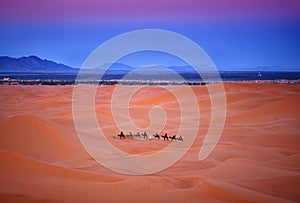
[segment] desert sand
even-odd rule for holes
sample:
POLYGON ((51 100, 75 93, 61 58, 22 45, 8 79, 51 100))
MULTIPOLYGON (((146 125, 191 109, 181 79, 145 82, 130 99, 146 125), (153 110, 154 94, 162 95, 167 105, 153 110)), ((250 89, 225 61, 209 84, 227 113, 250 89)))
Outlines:
MULTIPOLYGON (((81 144, 74 126, 72 115, 72 86, 0 86, 0 202, 141 202, 145 203, 164 202, 300 202, 300 85, 282 84, 259 84, 225 83, 227 103, 227 116, 222 136, 214 150, 205 160, 199 162, 198 155, 210 122, 211 106, 206 86, 192 86, 197 97, 201 116, 197 138, 185 156, 168 169, 149 175, 133 176, 116 173, 102 166, 93 159, 81 144)), ((101 86, 97 92, 96 101, 97 118, 107 138, 116 147, 130 154, 146 154, 161 150, 171 142, 160 140, 129 139, 123 140, 113 138, 119 131, 114 122, 110 108, 111 93, 121 86, 101 86)), ((159 103, 165 109, 168 119, 164 131, 176 134, 180 116, 176 100, 161 87, 146 87, 137 92, 132 98, 131 115, 137 126, 146 127, 149 123, 148 112, 151 107, 159 103)), ((182 91, 179 85, 176 91, 182 91)), ((186 105, 190 103, 187 98, 186 105)))

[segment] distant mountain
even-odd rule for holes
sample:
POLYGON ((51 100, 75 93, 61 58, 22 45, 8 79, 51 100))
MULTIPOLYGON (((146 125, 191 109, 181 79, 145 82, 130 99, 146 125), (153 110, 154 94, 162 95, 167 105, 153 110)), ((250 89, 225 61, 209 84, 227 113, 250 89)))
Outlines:
MULTIPOLYGON (((0 56, 0 73, 54 73, 60 74, 64 73, 69 74, 77 74, 80 69, 70 67, 63 64, 40 58, 36 56, 30 56, 26 57, 14 58, 6 56, 0 56)), ((128 73, 136 69, 137 68, 125 64, 119 63, 112 63, 103 65, 97 68, 93 68, 84 70, 83 72, 92 74, 97 73, 104 67, 109 67, 105 74, 118 75, 122 77, 128 73)), ((222 68, 218 70, 221 72, 236 72, 253 71, 262 72, 266 71, 275 72, 282 72, 295 71, 299 72, 299 70, 288 70, 283 67, 277 66, 258 66, 260 67, 242 68, 222 68)), ((163 66, 158 65, 156 66, 150 66, 139 71, 138 74, 156 74, 162 75, 170 73, 166 69, 162 68, 163 66)), ((179 74, 191 74, 198 73, 190 66, 170 66, 168 68, 179 74)), ((207 72, 211 72, 211 68, 204 64, 198 66, 202 71, 207 72)))
POLYGON ((276 66, 275 65, 271 66, 261 66, 255 67, 257 68, 254 70, 260 71, 267 71, 282 72, 294 71, 298 71, 300 70, 292 69, 288 69, 284 67, 280 66, 276 66))
POLYGON ((106 68, 108 67, 108 70, 105 72, 108 74, 125 74, 135 69, 136 68, 122 63, 107 63, 105 64, 100 66, 96 68, 85 69, 83 72, 90 73, 99 73, 100 70, 101 72, 106 68))
POLYGON ((0 56, 0 72, 5 73, 5 72, 24 73, 77 73, 78 69, 74 68, 58 63, 44 59, 40 59, 39 57, 35 56, 22 57, 18 58, 13 58, 6 56, 0 56))
POLYGON ((300 70, 300 69, 295 68, 291 69, 286 68, 281 66, 259 66, 255 67, 243 67, 235 68, 237 67, 223 68, 218 69, 222 72, 247 72, 251 71, 264 72, 299 72, 300 70))

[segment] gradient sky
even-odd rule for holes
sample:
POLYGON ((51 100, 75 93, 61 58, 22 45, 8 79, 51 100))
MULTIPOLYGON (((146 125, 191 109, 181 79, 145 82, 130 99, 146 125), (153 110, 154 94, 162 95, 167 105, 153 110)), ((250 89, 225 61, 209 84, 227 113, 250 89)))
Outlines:
MULTIPOLYGON (((280 66, 285 70, 300 70, 300 1, 296 0, 218 0, 214 1, 188 0, 153 0, 149 1, 127 0, 110 0, 104 1, 84 0, 2 0, 0 4, 0 54, 15 57, 34 55, 75 67, 79 67, 93 50, 105 41, 119 34, 137 29, 153 28, 169 30, 182 34, 199 44, 208 54, 219 69, 249 69, 259 66, 280 66)), ((129 65, 143 65, 140 60, 131 60, 129 65)))

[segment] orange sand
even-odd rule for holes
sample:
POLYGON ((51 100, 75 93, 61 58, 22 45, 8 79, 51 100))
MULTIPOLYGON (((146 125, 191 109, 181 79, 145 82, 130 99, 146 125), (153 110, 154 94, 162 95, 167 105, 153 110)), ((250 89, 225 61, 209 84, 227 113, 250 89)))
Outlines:
MULTIPOLYGON (((77 137, 72 118, 72 86, 0 86, 0 128, 1 132, 0 143, 0 202, 141 202, 145 203, 164 202, 300 202, 300 196, 300 85, 249 84, 225 83, 228 106, 226 124, 220 141, 211 155, 202 162, 197 159, 200 148, 210 120, 210 102, 205 85, 192 87, 197 95, 201 115, 199 132, 194 144, 187 154, 173 166, 156 174, 144 176, 128 176, 115 173, 98 164, 85 150, 77 137)), ((104 132, 113 145, 129 153, 149 153, 164 148, 169 143, 162 141, 126 140, 112 139, 112 135, 118 132, 109 110, 111 92, 116 86, 103 86, 98 92, 96 99, 96 109, 99 123, 104 127, 104 132)), ((135 94, 131 102, 136 108, 131 108, 130 113, 136 124, 142 127, 148 126, 149 120, 144 118, 151 106, 158 103, 164 107, 170 120, 165 129, 176 133, 176 127, 180 119, 180 113, 175 99, 161 88, 153 87, 143 89, 135 94)))

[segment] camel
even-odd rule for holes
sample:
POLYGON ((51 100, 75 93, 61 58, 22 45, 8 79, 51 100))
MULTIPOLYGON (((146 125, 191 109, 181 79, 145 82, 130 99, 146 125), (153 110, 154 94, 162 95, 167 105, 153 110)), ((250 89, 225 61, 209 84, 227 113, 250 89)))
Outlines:
POLYGON ((132 132, 128 132, 130 133, 127 135, 128 138, 133 139, 133 135, 132 132))
POLYGON ((176 139, 176 135, 172 135, 174 136, 169 137, 173 142, 173 140, 178 141, 176 139))
POLYGON ((157 133, 156 133, 152 136, 158 139, 159 141, 160 137, 158 133, 157 133))
POLYGON ((137 133, 133 135, 136 137, 140 137, 141 136, 139 132, 138 131, 137 133))
POLYGON ((125 135, 122 131, 121 133, 116 136, 119 136, 121 140, 122 138, 125 139, 125 135))
POLYGON ((181 135, 177 138, 175 138, 179 141, 182 141, 183 143, 183 139, 181 135))
POLYGON ((166 132, 165 135, 160 137, 164 138, 164 142, 166 140, 168 140, 168 136, 166 132))

